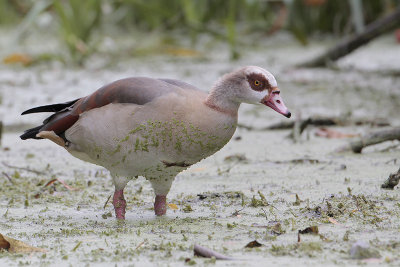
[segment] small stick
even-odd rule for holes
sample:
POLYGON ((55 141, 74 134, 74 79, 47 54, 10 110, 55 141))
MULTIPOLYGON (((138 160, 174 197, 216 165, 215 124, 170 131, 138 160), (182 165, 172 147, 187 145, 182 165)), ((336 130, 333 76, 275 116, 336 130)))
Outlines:
POLYGON ((57 179, 53 179, 51 180, 44 185, 43 188, 43 189, 48 186, 52 184, 57 181, 57 179))
POLYGON ((62 180, 58 178, 56 180, 61 183, 64 187, 71 191, 79 191, 79 189, 77 188, 72 187, 67 184, 62 180))
POLYGON ((235 260, 234 258, 226 256, 217 252, 211 250, 205 247, 195 244, 194 247, 194 255, 197 256, 208 258, 210 258, 214 257, 215 259, 222 260, 235 260))
POLYGON ((103 207, 103 209, 105 209, 111 197, 111 196, 110 194, 106 201, 103 207))
POLYGON ((360 33, 352 35, 348 38, 344 38, 337 44, 321 55, 309 61, 297 65, 297 67, 320 67, 327 66, 330 62, 335 61, 340 58, 350 53, 361 46, 366 44, 375 38, 381 35, 398 27, 400 19, 400 6, 393 10, 390 14, 385 16, 374 21, 366 26, 365 30, 360 33))
POLYGON ((345 152, 352 151, 355 153, 361 153, 362 149, 368 146, 373 145, 387 141, 396 140, 400 140, 400 128, 393 128, 393 129, 378 131, 379 132, 368 133, 359 138, 358 140, 351 142, 347 145, 340 148, 335 151, 337 152, 345 152))
MULTIPOLYGON (((307 125, 318 126, 324 126, 347 125, 369 125, 377 127, 381 127, 390 126, 390 123, 385 119, 374 118, 374 119, 363 118, 359 119, 351 119, 340 117, 334 118, 336 117, 330 117, 312 116, 308 118, 301 120, 301 124, 306 123, 307 125)), ((284 121, 260 128, 246 125, 242 124, 238 124, 238 128, 242 128, 251 131, 253 130, 256 131, 279 130, 292 129, 295 123, 292 119, 291 121, 284 121)))
POLYGON ((3 161, 2 164, 7 167, 10 168, 20 170, 24 170, 30 172, 32 172, 38 175, 43 175, 46 173, 44 172, 43 172, 31 169, 30 168, 20 167, 10 165, 3 161))
MULTIPOLYGON (((142 245, 146 243, 146 240, 142 241, 135 249, 135 250, 139 249, 142 245)), ((110 197, 111 197, 111 196, 110 195, 110 197)))
POLYGON ((77 250, 82 243, 82 241, 79 241, 77 244, 71 251, 74 252, 77 250))
POLYGON ((47 186, 48 188, 48 186, 53 184, 57 181, 61 183, 64 187, 71 191, 79 191, 79 189, 77 188, 72 187, 65 183, 65 182, 58 178, 55 178, 53 179, 48 182, 43 186, 42 191, 44 191, 47 186))
POLYGON ((1 173, 8 179, 10 183, 14 185, 15 184, 11 178, 7 173, 3 172, 1 173))

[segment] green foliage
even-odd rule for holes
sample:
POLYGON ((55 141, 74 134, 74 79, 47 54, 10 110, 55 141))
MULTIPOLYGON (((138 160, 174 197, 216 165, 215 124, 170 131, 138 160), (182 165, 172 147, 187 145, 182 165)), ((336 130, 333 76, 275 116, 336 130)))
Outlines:
POLYGON ((123 1, 114 0, 114 7, 117 13, 123 14, 119 22, 121 26, 129 28, 134 24, 139 30, 150 31, 156 30, 161 31, 167 31, 176 30, 189 35, 193 45, 195 44, 197 35, 203 33, 210 34, 217 39, 225 41, 230 45, 232 59, 239 56, 237 51, 238 35, 237 25, 240 23, 244 26, 242 30, 251 33, 254 31, 261 32, 267 32, 272 24, 274 17, 276 5, 266 2, 242 0, 171 0, 167 1, 155 0, 129 0, 123 1))
MULTIPOLYGON (((289 7, 288 29, 301 43, 306 44, 308 36, 315 34, 333 34, 339 36, 346 35, 353 31, 352 16, 349 1, 340 1, 334 0, 316 1, 294 0, 289 7), (310 4, 313 2, 322 2, 319 4, 310 4)), ((370 0, 362 0, 364 22, 367 24, 375 20, 383 14, 388 7, 388 3, 392 2, 394 6, 395 0, 382 1, 370 0)))
MULTIPOLYGON (((165 43, 174 44, 174 36, 179 35, 186 37, 191 41, 192 48, 196 46, 199 34, 207 34, 218 40, 229 43, 231 58, 235 59, 240 56, 238 47, 242 44, 254 44, 257 36, 267 35, 283 28, 288 29, 301 43, 306 44, 308 37, 317 34, 332 34, 340 36, 353 32, 353 25, 349 1, 325 0, 262 1, 250 0, 102 0, 0 0, 0 23, 13 23, 17 21, 22 21, 20 28, 21 32, 27 32, 27 28, 36 20, 40 12, 47 12, 57 19, 60 32, 60 39, 67 47, 72 57, 73 61, 81 64, 96 48, 93 38, 94 32, 100 29, 102 22, 107 22, 109 26, 101 29, 112 30, 117 29, 135 38, 135 31, 143 33, 155 32, 165 43)), ((366 24, 370 23, 398 4, 398 0, 377 1, 373 0, 363 0, 363 16, 366 24)), ((147 49, 158 49, 157 44, 151 44, 147 49)))
POLYGON ((20 18, 20 16, 25 14, 25 5, 19 2, 21 1, 11 0, 0 0, 0 24, 11 24, 17 22, 20 18))
POLYGON ((98 28, 100 24, 100 20, 102 12, 101 7, 101 1, 95 0, 66 0, 68 1, 54 0, 54 7, 59 19, 61 34, 62 38, 69 50, 73 59, 78 63, 82 63, 83 59, 91 52, 92 48, 90 45, 90 41, 94 30, 98 28))

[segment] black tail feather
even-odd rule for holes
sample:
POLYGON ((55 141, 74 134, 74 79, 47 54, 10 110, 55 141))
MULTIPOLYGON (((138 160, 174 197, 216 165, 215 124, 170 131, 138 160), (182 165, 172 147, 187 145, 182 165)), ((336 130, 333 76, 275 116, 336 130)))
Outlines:
POLYGON ((57 114, 59 114, 59 112, 63 112, 63 110, 71 106, 77 101, 80 99, 75 100, 63 103, 41 106, 29 109, 25 111, 20 115, 23 115, 32 113, 47 112, 52 112, 56 113, 52 115, 45 120, 42 125, 27 130, 19 137, 23 140, 30 139, 43 139, 36 136, 49 120, 55 116, 57 114))
POLYGON ((41 125, 27 130, 19 137, 23 140, 30 139, 43 139, 35 136, 40 132, 40 129, 45 125, 41 125))
POLYGON ((32 113, 47 112, 57 112, 62 110, 74 104, 78 99, 75 100, 63 103, 47 105, 37 107, 29 109, 25 111, 20 115, 23 115, 32 113))

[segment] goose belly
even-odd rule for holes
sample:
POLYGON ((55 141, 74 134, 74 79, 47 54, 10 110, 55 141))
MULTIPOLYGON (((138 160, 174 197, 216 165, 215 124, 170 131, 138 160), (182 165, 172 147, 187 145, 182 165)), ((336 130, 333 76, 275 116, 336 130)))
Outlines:
POLYGON ((96 112, 87 112, 81 115, 80 119, 66 132, 66 138, 71 142, 68 150, 72 155, 84 160, 108 168, 114 175, 125 176, 136 176, 140 175, 145 177, 174 176, 191 165, 213 154, 224 146, 231 138, 235 130, 235 123, 220 123, 214 127, 206 127, 192 121, 180 118, 174 114, 150 114, 141 110, 140 106, 119 104, 114 107, 112 113, 109 107, 96 109, 96 112), (119 117, 115 117, 116 109, 122 109, 119 117))

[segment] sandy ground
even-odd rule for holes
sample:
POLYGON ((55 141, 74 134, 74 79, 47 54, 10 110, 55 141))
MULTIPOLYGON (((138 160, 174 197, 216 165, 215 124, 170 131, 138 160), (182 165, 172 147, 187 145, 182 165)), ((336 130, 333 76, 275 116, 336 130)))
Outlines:
MULTIPOLYGON (((400 190, 387 191, 379 188, 387 176, 399 168, 400 141, 389 142, 365 149, 362 154, 334 153, 335 149, 347 143, 350 139, 328 139, 314 136, 318 128, 308 127, 298 143, 287 137, 291 130, 264 131, 259 129, 286 119, 266 107, 244 105, 240 109, 239 122, 254 129, 238 128, 231 142, 219 152, 178 175, 168 196, 168 202, 177 205, 178 210, 169 209, 165 217, 155 218, 152 208, 153 193, 148 182, 143 177, 127 186, 125 195, 128 203, 126 221, 122 223, 115 220, 111 203, 105 204, 113 189, 109 174, 100 167, 79 161, 48 141, 21 141, 18 137, 25 125, 35 125, 45 118, 41 115, 19 116, 22 111, 33 106, 70 100, 88 94, 105 83, 128 76, 167 77, 181 79, 207 90, 221 74, 243 65, 260 65, 274 73, 280 86, 284 100, 294 115, 293 120, 317 115, 358 119, 385 119, 393 126, 400 126, 400 77, 389 74, 400 69, 400 47, 391 36, 384 37, 340 61, 337 68, 310 70, 289 68, 293 64, 321 51, 327 44, 314 44, 307 48, 301 47, 284 35, 271 40, 266 40, 263 46, 246 49, 238 62, 230 62, 223 46, 214 56, 204 53, 202 58, 176 58, 161 55, 152 57, 126 59, 105 69, 95 58, 85 69, 69 68, 57 63, 37 65, 29 68, 0 65, 0 118, 5 124, 0 156, 0 233, 45 249, 47 253, 15 254, 0 251, 0 266, 26 265, 57 266, 152 266, 212 265, 225 266, 256 266, 283 265, 288 266, 379 265, 400 266, 400 190), (233 262, 193 257, 193 244, 199 244, 235 258, 233 262), (356 241, 367 244, 371 259, 353 259, 349 251, 356 241), (298 243, 298 231, 311 226, 318 226, 320 235, 302 235, 298 243), (59 178, 77 190, 69 190, 59 183, 44 187, 52 178, 59 178), (264 245, 257 248, 244 248, 253 239, 264 245)), ((350 125, 330 128, 344 133, 359 134, 379 129, 370 125, 350 125)), ((21 45, 20 50, 30 51, 28 45, 21 45)), ((10 51, 2 49, 2 57, 10 51)))

